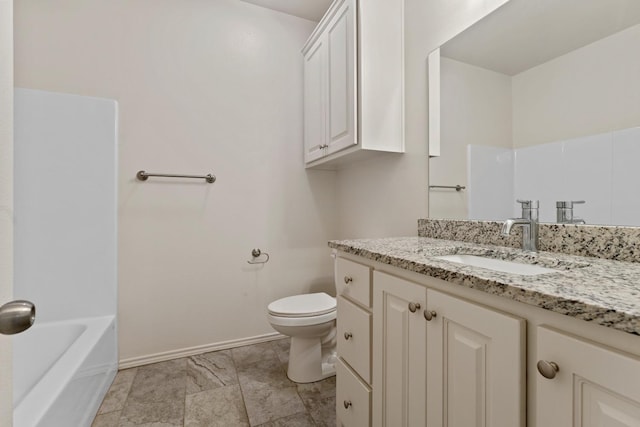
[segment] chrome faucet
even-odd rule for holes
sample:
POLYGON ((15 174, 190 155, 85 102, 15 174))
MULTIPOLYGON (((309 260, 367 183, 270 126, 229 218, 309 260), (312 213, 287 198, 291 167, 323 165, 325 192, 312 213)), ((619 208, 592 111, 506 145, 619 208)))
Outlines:
POLYGON ((502 228, 501 235, 506 236, 510 235, 511 230, 514 226, 518 226, 522 227, 522 232, 523 238, 522 249, 526 251, 537 252, 538 248, 538 229, 539 207, 539 203, 537 200, 533 201, 529 200, 517 200, 517 202, 522 204, 522 218, 513 218, 505 220, 502 228))
POLYGON ((579 201, 556 201, 557 217, 557 223, 564 224, 586 224, 585 220, 581 218, 574 217, 573 212, 573 205, 578 204, 583 204, 586 202, 583 200, 579 201))

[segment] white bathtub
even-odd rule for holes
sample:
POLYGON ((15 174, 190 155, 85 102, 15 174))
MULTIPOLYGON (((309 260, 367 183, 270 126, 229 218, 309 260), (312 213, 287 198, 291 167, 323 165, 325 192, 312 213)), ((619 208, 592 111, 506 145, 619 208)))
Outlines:
POLYGON ((13 347, 14 361, 14 427, 89 427, 109 386, 112 382, 117 370, 117 361, 115 321, 114 315, 57 322, 36 323, 31 329, 14 337, 13 347))

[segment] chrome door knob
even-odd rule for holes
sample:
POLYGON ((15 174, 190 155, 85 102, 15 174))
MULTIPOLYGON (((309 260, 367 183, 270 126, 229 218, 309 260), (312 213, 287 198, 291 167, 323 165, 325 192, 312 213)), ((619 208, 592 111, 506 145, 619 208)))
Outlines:
POLYGON ((552 379, 556 377, 556 374, 559 370, 559 366, 555 362, 543 360, 537 361, 537 368, 540 374, 544 377, 548 379, 552 379))
POLYGON ((353 336, 352 333, 348 332, 345 332, 344 335, 345 340, 349 340, 353 336))
POLYGON ((346 410, 347 409, 352 406, 352 402, 347 400, 346 399, 343 403, 346 410))
POLYGON ((409 305, 408 307, 410 312, 415 313, 416 311, 416 310, 420 309, 421 305, 420 303, 409 303, 409 305))
POLYGON ((0 307, 0 334, 9 335, 20 333, 30 328, 33 324, 35 320, 35 305, 29 301, 21 300, 17 300, 5 304, 0 307))
POLYGON ((429 311, 425 310, 424 312, 424 316, 427 321, 430 321, 437 316, 437 313, 434 311, 429 311))

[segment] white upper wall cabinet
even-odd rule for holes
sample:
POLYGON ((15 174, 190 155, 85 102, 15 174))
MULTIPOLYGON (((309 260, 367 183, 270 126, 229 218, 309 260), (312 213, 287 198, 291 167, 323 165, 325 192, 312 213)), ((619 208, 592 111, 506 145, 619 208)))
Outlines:
POLYGON ((370 1, 363 4, 356 0, 335 0, 303 48, 304 62, 304 151, 306 166, 324 169, 336 169, 347 162, 362 158, 374 152, 404 152, 403 19, 403 4, 402 0, 370 1))

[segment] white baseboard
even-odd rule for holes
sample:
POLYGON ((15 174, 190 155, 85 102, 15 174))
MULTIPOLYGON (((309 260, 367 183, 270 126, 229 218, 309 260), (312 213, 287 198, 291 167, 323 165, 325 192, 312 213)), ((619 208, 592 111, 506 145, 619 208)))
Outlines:
POLYGON ((238 347, 286 338, 286 336, 275 332, 267 334, 251 337, 192 347, 153 354, 124 359, 119 362, 118 369, 124 369, 170 360, 215 351, 238 347))

